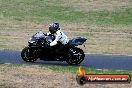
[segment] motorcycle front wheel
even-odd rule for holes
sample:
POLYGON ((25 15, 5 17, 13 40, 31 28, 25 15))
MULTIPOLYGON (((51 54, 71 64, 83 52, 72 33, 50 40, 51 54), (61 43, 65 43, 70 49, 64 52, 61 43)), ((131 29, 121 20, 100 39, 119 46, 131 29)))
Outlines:
POLYGON ((37 56, 37 50, 32 50, 28 47, 26 47, 22 50, 21 55, 22 59, 27 62, 34 62, 38 59, 37 56))
POLYGON ((85 55, 82 49, 75 47, 76 48, 72 48, 71 51, 69 58, 66 60, 67 63, 71 65, 79 65, 84 59, 85 55))

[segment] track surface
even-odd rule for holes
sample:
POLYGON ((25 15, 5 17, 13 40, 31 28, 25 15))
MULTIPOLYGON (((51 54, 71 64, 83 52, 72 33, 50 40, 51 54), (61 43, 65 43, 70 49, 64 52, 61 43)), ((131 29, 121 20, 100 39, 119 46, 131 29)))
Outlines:
MULTIPOLYGON (((100 55, 92 54, 92 55, 90 54, 86 54, 85 60, 81 63, 81 65, 89 68, 103 69, 107 69, 122 70, 132 70, 132 56, 128 56, 116 55, 100 55)), ((43 61, 37 60, 37 62, 35 63, 30 63, 24 62, 21 58, 20 53, 22 52, 18 51, 4 50, 1 50, 0 53, 0 63, 14 63, 29 64, 40 64, 55 65, 69 66, 66 62, 50 61, 43 61)))

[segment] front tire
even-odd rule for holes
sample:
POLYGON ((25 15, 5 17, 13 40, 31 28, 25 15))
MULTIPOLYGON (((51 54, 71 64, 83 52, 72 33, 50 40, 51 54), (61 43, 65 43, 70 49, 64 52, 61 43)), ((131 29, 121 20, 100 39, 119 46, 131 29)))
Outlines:
POLYGON ((69 57, 66 61, 68 64, 73 65, 79 65, 84 59, 85 55, 82 49, 76 47, 74 48, 73 48, 69 51, 71 52, 69 57))
POLYGON ((37 50, 30 50, 30 48, 28 47, 26 47, 22 50, 21 55, 22 59, 27 62, 34 62, 38 59, 37 56, 37 50))

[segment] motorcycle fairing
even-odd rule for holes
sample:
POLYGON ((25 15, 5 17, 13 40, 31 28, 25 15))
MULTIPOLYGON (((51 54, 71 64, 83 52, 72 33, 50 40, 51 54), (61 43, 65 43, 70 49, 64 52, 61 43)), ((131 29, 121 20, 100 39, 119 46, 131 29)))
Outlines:
POLYGON ((45 36, 43 32, 40 31, 36 33, 28 40, 32 42, 38 40, 36 39, 45 38, 45 36))
POLYGON ((69 42, 70 45, 79 46, 77 45, 81 45, 88 39, 81 37, 78 37, 74 38, 71 40, 69 42))

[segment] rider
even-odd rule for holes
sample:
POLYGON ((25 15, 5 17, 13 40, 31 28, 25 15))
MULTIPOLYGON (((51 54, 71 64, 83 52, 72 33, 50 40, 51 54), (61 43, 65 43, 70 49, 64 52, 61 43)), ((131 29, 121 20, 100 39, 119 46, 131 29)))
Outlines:
POLYGON ((55 40, 54 40, 48 45, 53 46, 54 46, 58 44, 58 42, 60 42, 62 46, 57 49, 56 48, 56 53, 60 54, 59 50, 60 51, 63 50, 67 44, 68 44, 69 40, 67 36, 65 34, 59 27, 59 23, 55 22, 54 22, 50 24, 49 25, 49 33, 47 33, 47 35, 52 34, 55 36, 55 40))

